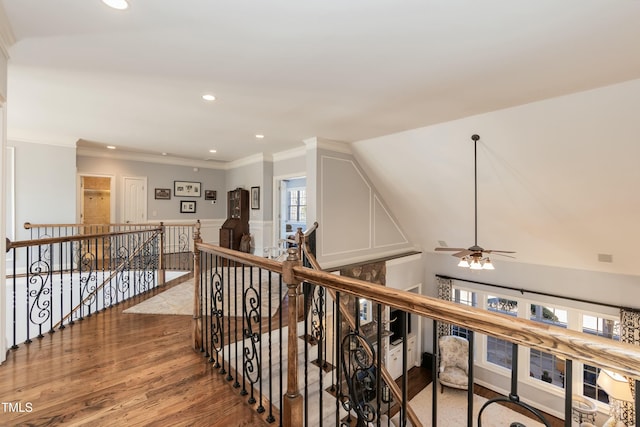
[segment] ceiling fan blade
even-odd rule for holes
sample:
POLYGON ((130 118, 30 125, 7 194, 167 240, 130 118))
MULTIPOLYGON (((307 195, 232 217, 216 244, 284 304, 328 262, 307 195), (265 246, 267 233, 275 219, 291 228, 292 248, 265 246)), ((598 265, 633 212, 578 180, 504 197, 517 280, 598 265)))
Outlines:
POLYGON ((486 250, 483 252, 490 253, 517 253, 514 251, 510 251, 492 250, 486 250))
POLYGON ((435 251, 453 251, 457 252, 467 250, 466 248, 457 248, 441 247, 437 247, 436 246, 435 251))
POLYGON ((466 249, 464 249, 459 252, 453 254, 451 255, 460 258, 462 258, 466 256, 470 255, 474 253, 473 251, 466 249))
MULTIPOLYGON (((497 253, 493 253, 493 255, 501 256, 503 257, 507 257, 515 259, 516 258, 515 256, 507 255, 503 253, 495 252, 497 253)), ((516 252, 511 252, 514 253, 516 252)))

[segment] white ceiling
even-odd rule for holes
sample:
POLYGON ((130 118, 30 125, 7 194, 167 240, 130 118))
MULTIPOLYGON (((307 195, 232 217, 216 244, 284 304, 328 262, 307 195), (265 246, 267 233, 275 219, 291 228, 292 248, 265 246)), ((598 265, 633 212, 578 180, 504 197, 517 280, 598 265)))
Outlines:
POLYGON ((300 146, 304 139, 315 136, 351 142, 640 77, 640 1, 632 0, 489 0, 429 1, 353 0, 293 1, 131 0, 129 11, 110 10, 99 0, 1 0, 16 40, 9 52, 7 127, 9 139, 75 145, 79 140, 126 149, 221 161, 236 160, 260 152, 268 154, 300 146), (199 96, 210 91, 218 100, 207 105, 199 96), (262 140, 255 139, 257 132, 267 136, 262 140))
POLYGON ((482 134, 482 156, 479 240, 486 248, 516 250, 519 262, 637 275, 638 197, 637 139, 633 141, 634 111, 625 111, 625 137, 613 141, 597 126, 563 125, 562 116, 572 113, 558 106, 555 139, 546 139, 544 124, 508 122, 509 112, 481 122, 474 119, 475 115, 640 78, 640 0, 403 0, 233 0, 130 0, 131 8, 125 12, 108 9, 100 0, 1 0, 16 40, 9 52, 7 139, 70 145, 113 146, 126 150, 224 162, 301 147, 303 140, 314 136, 354 143, 360 163, 375 171, 376 185, 414 240, 427 252, 444 240, 451 246, 469 246, 472 242, 471 132, 482 134), (397 137, 377 137, 463 118, 457 132, 428 129, 397 137), (614 254, 613 264, 597 262, 597 253, 614 254), (215 103, 206 103, 199 97, 209 91, 217 96, 215 103), (599 160, 609 155, 625 160, 604 164, 599 160), (571 153, 581 153, 579 163, 571 153))

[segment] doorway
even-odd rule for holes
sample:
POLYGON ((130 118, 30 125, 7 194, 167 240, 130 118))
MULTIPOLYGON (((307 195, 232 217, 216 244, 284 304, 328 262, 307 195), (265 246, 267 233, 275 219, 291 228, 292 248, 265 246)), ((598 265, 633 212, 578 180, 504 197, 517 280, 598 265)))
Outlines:
MULTIPOLYGON (((111 230, 109 224, 112 222, 115 204, 112 192, 113 186, 113 177, 109 176, 89 175, 80 175, 80 223, 85 226, 80 228, 80 233, 85 234, 98 234, 107 233, 111 230)), ((90 239, 86 244, 82 246, 82 259, 88 256, 93 260, 92 265, 103 267, 104 263, 109 257, 110 249, 109 245, 110 239, 99 239, 90 239)))
POLYGON ((147 177, 123 177, 124 192, 123 215, 123 222, 127 224, 136 224, 145 223, 147 219, 147 177))
POLYGON ((275 237, 276 246, 283 249, 287 246, 279 243, 284 239, 293 239, 298 227, 306 230, 307 222, 307 203, 306 180, 306 176, 293 176, 289 177, 280 177, 275 179, 275 186, 277 189, 277 199, 274 205, 274 218, 276 218, 275 237))

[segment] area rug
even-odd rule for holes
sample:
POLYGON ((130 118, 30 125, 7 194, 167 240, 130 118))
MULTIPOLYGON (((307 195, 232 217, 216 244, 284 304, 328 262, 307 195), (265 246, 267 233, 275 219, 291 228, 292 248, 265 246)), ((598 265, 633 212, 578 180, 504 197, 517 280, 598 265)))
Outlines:
MULTIPOLYGON (((194 295, 193 291, 194 283, 192 279, 173 287, 153 297, 123 311, 125 313, 152 314, 193 315, 194 295)), ((246 304, 253 307, 257 306, 257 292, 261 293, 260 313, 265 316, 270 312, 272 317, 280 306, 280 296, 284 297, 287 291, 284 285, 279 286, 279 281, 273 278, 270 286, 268 278, 268 270, 261 277, 256 274, 251 276, 247 273, 245 278, 248 282, 249 276, 253 278, 254 286, 251 291, 246 290, 249 286, 245 284, 246 304)), ((244 296, 241 282, 236 286, 224 286, 225 292, 222 302, 218 300, 216 308, 222 311, 222 316, 235 316, 237 311, 240 316, 243 312, 243 304, 244 296)), ((227 284, 230 276, 234 280, 234 275, 227 272, 224 280, 227 284)), ((238 279, 241 280, 241 275, 238 271, 238 279)))
POLYGON ((125 313, 148 314, 187 315, 192 315, 194 302, 193 299, 193 279, 166 290, 153 297, 123 311, 125 313))
MULTIPOLYGON (((438 427, 455 427, 466 426, 467 416, 467 391, 454 389, 445 387, 444 393, 438 392, 438 404, 437 408, 438 418, 438 427)), ((518 422, 527 427, 545 427, 542 423, 512 410, 497 403, 493 403, 483 411, 482 422, 482 427, 500 427, 509 426, 514 422, 518 422)), ((432 387, 431 383, 410 401, 411 406, 424 426, 431 426, 432 387)), ((473 426, 477 426, 478 414, 482 406, 488 400, 474 394, 474 407, 473 426)))

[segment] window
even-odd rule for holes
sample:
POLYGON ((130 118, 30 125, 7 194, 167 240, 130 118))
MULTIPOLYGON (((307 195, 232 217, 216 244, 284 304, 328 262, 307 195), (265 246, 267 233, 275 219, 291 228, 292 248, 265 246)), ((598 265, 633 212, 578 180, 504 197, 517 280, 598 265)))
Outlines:
MULTIPOLYGON (((537 350, 531 348, 530 353, 530 376, 534 378, 551 384, 564 389, 565 365, 565 360, 554 355, 537 350)), ((567 327, 567 319, 568 315, 567 311, 544 305, 531 304, 530 320, 565 328, 567 327)))
MULTIPOLYGON (((476 294, 473 292, 460 289, 454 288, 452 297, 453 301, 464 305, 471 306, 477 306, 477 301, 476 294)), ((469 332, 466 328, 456 325, 452 325, 452 335, 456 335, 466 339, 470 338, 469 337, 469 332)))
MULTIPOLYGON (((560 308, 551 304, 533 300, 527 295, 500 295, 471 287, 459 288, 454 284, 451 298, 453 302, 475 307, 482 307, 491 312, 530 320, 615 340, 620 340, 621 325, 615 310, 611 310, 601 306, 603 312, 587 312, 577 308, 560 308)), ((564 357, 521 346, 518 353, 523 362, 519 366, 519 381, 543 388, 548 392, 561 396, 565 387, 565 361, 564 357)), ((496 368, 500 367, 507 370, 513 369, 512 352, 512 345, 509 341, 482 334, 475 344, 477 350, 485 355, 483 359, 478 358, 476 364, 494 371, 501 375, 507 375, 496 368)), ((575 392, 608 405, 608 396, 597 384, 597 378, 600 372, 599 368, 575 360, 573 366, 576 373, 582 371, 582 375, 573 375, 573 384, 575 392)), ((452 333, 468 339, 469 332, 465 327, 453 326, 452 333)))
MULTIPOLYGON (((619 340, 620 336, 620 322, 615 319, 611 319, 603 318, 592 315, 582 314, 582 332, 615 340, 619 340)), ((584 363, 583 370, 583 389, 582 394, 587 397, 609 404, 608 394, 597 385, 597 378, 601 369, 584 363)))
POLYGON ((302 189, 293 189, 289 190, 288 219, 289 221, 298 222, 306 222, 306 190, 302 189))
MULTIPOLYGON (((510 342, 497 338, 491 336, 487 336, 487 361, 510 370, 512 366, 512 345, 510 342)), ((487 298, 487 309, 493 312, 505 314, 510 316, 517 317, 518 309, 518 302, 514 300, 488 295, 487 298)))

